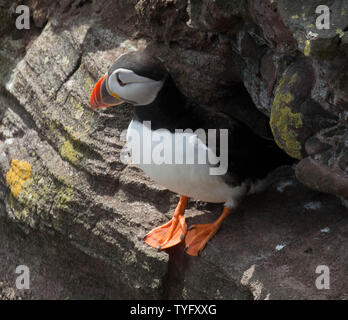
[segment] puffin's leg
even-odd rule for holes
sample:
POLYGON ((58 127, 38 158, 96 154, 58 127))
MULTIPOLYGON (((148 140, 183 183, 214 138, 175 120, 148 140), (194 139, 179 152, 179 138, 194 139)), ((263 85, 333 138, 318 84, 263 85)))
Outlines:
POLYGON ((180 196, 180 199, 173 216, 171 220, 167 223, 150 231, 145 237, 144 240, 149 246, 162 250, 176 245, 181 242, 184 238, 187 232, 187 225, 184 216, 185 211, 188 201, 188 197, 180 196))
POLYGON ((233 210, 227 207, 224 207, 223 211, 219 218, 213 223, 193 225, 189 227, 185 240, 185 252, 190 255, 194 256, 198 256, 204 248, 209 240, 214 236, 219 229, 223 221, 233 210))

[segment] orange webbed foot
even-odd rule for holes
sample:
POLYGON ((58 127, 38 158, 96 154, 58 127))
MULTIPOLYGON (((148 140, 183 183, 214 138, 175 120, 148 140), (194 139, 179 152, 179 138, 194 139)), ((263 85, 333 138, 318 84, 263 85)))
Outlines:
POLYGON ((185 246, 186 244, 185 251, 186 253, 192 256, 198 256, 204 248, 209 240, 215 235, 218 230, 220 226, 214 223, 210 223, 208 224, 204 224, 192 225, 189 229, 185 239, 185 246))
POLYGON ((221 215, 215 222, 206 224, 199 224, 190 226, 187 233, 185 240, 185 252, 192 256, 198 256, 205 247, 207 243, 216 233, 219 229, 224 219, 231 213, 231 209, 225 206, 221 215))
POLYGON ((184 238, 187 232, 187 225, 184 217, 180 216, 181 217, 174 217, 167 223, 150 231, 145 237, 144 240, 149 246, 162 250, 172 247, 180 243, 184 238))
POLYGON ((154 229, 147 234, 144 239, 145 243, 152 247, 162 250, 172 247, 178 244, 185 238, 187 231, 187 225, 184 216, 183 216, 188 202, 188 198, 184 196, 180 196, 180 199, 174 214, 171 220, 167 223, 161 226, 154 229))

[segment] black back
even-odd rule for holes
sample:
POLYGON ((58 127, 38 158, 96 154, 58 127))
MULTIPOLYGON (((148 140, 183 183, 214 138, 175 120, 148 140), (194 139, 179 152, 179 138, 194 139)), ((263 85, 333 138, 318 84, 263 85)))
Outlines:
POLYGON ((165 69, 157 59, 148 54, 144 51, 134 51, 123 55, 122 54, 108 70, 109 75, 118 68, 122 68, 131 70, 140 76, 146 77, 152 79, 156 81, 163 80, 168 74, 165 69))

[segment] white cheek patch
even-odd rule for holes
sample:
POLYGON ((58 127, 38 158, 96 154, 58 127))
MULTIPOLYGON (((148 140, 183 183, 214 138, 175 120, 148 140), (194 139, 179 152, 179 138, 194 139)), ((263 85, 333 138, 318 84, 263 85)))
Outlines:
POLYGON ((146 82, 150 80, 152 80, 145 77, 140 76, 136 74, 131 70, 126 69, 122 68, 118 68, 120 69, 116 69, 112 74, 116 79, 116 74, 118 74, 120 80, 124 83, 142 82, 146 82))
POLYGON ((125 100, 132 101, 136 105, 147 105, 153 102, 163 85, 164 81, 157 81, 144 77, 140 76, 136 74, 132 71, 127 69, 119 68, 112 73, 108 78, 108 85, 111 91, 119 96, 125 100), (125 84, 122 87, 117 80, 117 74, 121 82, 125 84))
POLYGON ((151 103, 156 99, 157 95, 161 88, 163 84, 162 80, 157 82, 153 81, 155 82, 139 83, 132 83, 124 87, 123 88, 124 93, 123 93, 126 99, 136 102, 136 105, 147 105, 151 103))

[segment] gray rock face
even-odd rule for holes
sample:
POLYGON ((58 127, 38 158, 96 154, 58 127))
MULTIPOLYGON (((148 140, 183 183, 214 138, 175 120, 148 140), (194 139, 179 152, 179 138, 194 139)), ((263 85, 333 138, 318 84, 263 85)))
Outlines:
MULTIPOLYGON (((343 1, 331 1, 331 30, 318 30, 315 26, 317 1, 229 1, 195 0, 69 1, 27 1, 33 20, 30 30, 15 30, 12 1, 0 2, 1 23, 0 28, 0 222, 19 226, 33 239, 39 233, 47 243, 61 242, 60 250, 86 264, 89 274, 98 269, 95 276, 112 288, 102 298, 186 298, 247 299, 346 298, 347 281, 343 271, 347 268, 347 210, 338 198, 318 191, 338 196, 346 203, 348 186, 347 147, 348 68, 346 35, 348 7, 343 1), (274 139, 288 154, 300 160, 295 171, 300 184, 291 169, 281 168, 273 183, 264 193, 248 198, 227 222, 198 259, 184 255, 181 246, 160 253, 146 246, 142 239, 149 230, 170 219, 178 197, 151 181, 136 168, 122 164, 119 157, 123 144, 120 136, 133 115, 129 104, 98 112, 92 111, 89 106, 89 96, 96 81, 119 55, 134 49, 147 49, 162 60, 183 92, 200 103, 204 103, 214 112, 242 120, 259 134, 274 139), (335 271, 331 277, 331 290, 318 290, 315 285, 316 266, 324 263, 335 271), (103 270, 111 276, 107 279, 102 276, 103 270)), ((221 206, 192 202, 187 212, 188 224, 211 221, 220 213, 221 206)), ((33 289, 29 298, 41 297, 38 289, 33 289)), ((50 292, 50 297, 62 298, 63 292, 50 292)), ((86 296, 74 290, 71 298, 86 296)), ((69 268, 70 263, 64 263, 62 268, 69 268)), ((35 245, 32 254, 38 254, 35 245)))

